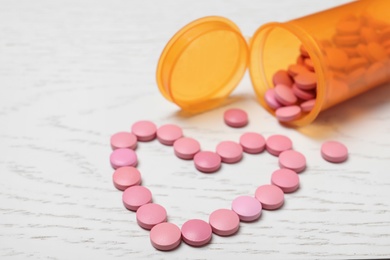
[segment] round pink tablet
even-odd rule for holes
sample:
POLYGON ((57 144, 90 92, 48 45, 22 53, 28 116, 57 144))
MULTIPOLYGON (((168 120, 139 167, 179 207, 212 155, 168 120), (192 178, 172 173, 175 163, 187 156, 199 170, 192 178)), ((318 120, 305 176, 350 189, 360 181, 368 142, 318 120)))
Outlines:
POLYGON ((297 75, 294 79, 297 86, 298 87, 304 90, 311 90, 316 88, 317 84, 317 77, 315 73, 313 72, 305 72, 297 75))
POLYGON ((110 140, 111 146, 113 150, 120 148, 136 149, 137 145, 137 137, 133 134, 129 132, 119 132, 113 135, 112 135, 110 140))
POLYGON ((197 169, 202 172, 207 173, 212 173, 218 171, 221 166, 221 157, 216 153, 209 151, 202 151, 197 153, 194 157, 194 162, 196 169, 197 169))
POLYGON ((306 58, 304 61, 305 66, 309 69, 309 70, 314 72, 315 71, 314 67, 314 63, 313 62, 310 58, 306 58))
POLYGON ((304 46, 302 44, 300 47, 300 52, 302 56, 306 57, 310 57, 308 52, 304 46))
POLYGON ((130 210, 135 211, 141 206, 145 204, 150 203, 152 200, 152 195, 150 191, 150 190, 143 186, 131 186, 124 191, 122 195, 122 199, 125 207, 130 210))
POLYGON ((298 173, 303 171, 306 167, 306 160, 305 156, 301 153, 297 151, 291 150, 287 150, 280 153, 279 158, 279 166, 282 168, 286 168, 294 171, 298 173))
POLYGON ((233 109, 228 109, 224 114, 224 122, 229 126, 237 128, 243 127, 247 125, 248 123, 248 117, 247 113, 243 110, 241 109, 235 108, 233 109))
MULTIPOLYGON (((303 72, 309 71, 308 70, 305 66, 298 64, 293 64, 288 67, 288 72, 290 76, 294 77, 299 74, 303 72)), ((304 63, 304 60, 303 61, 304 63)))
POLYGON ((113 175, 113 180, 114 186, 118 189, 123 191, 129 187, 142 184, 141 183, 141 177, 140 173, 135 167, 129 166, 124 166, 126 167, 121 167, 116 169, 113 175))
POLYGON ((273 135, 269 137, 268 137, 266 141, 266 148, 269 153, 276 156, 279 156, 280 153, 284 151, 292 149, 292 143, 291 139, 283 135, 273 135))
POLYGON ((152 244, 156 249, 164 251, 168 251, 172 250, 176 248, 180 245, 181 241, 181 231, 179 227, 174 224, 166 222, 165 222, 158 224, 153 227, 150 232, 150 239, 152 244))
POLYGON ((210 226, 212 227, 212 231, 216 234, 222 236, 229 236, 237 232, 239 228, 239 224, 240 220, 238 215, 233 211, 228 209, 218 209, 210 214, 209 221, 210 226))
POLYGON ((240 143, 243 148, 243 151, 247 153, 254 154, 260 153, 264 151, 265 147, 265 141, 264 137, 260 134, 252 132, 248 132, 243 134, 242 134, 240 138, 240 143))
POLYGON ((337 163, 344 162, 348 157, 348 151, 347 147, 343 144, 339 142, 335 141, 328 141, 324 143, 323 142, 321 149, 321 154, 324 159, 330 162, 337 163))
POLYGON ((297 102, 297 98, 292 91, 291 87, 284 85, 280 84, 275 86, 275 97, 278 102, 286 106, 295 104, 297 102))
POLYGON ((243 153, 243 149, 241 145, 235 142, 231 141, 223 141, 218 144, 216 148, 216 152, 221 158, 222 162, 229 163, 234 163, 238 162, 242 159, 243 153))
POLYGON ((155 124, 153 122, 144 120, 143 121, 139 121, 133 124, 131 129, 133 134, 137 137, 138 141, 150 141, 154 139, 155 139, 156 135, 157 128, 155 124))
POLYGON ((271 183, 274 185, 279 187, 282 191, 286 193, 290 193, 296 191, 299 187, 299 177, 297 173, 291 170, 287 169, 280 169, 273 172, 273 173, 271 177, 271 183))
POLYGON ((287 106, 279 108, 275 111, 275 115, 277 119, 281 122, 290 122, 294 120, 299 118, 301 115, 301 107, 296 105, 291 105, 293 106, 287 106))
POLYGON ((300 104, 300 106, 303 112, 309 112, 313 109, 315 105, 316 99, 312 99, 307 101, 306 101, 300 104))
POLYGON ((282 104, 277 101, 275 97, 275 90, 273 87, 272 89, 268 89, 265 94, 264 98, 266 103, 267 103, 270 108, 275 109, 276 109, 282 106, 282 104))
POLYGON ((295 96, 303 100, 307 100, 314 99, 316 96, 316 92, 313 90, 303 90, 296 86, 298 85, 294 84, 293 84, 292 88, 292 92, 293 92, 295 96))
POLYGON ((304 66, 304 61, 305 57, 303 55, 299 55, 296 60, 296 63, 300 65, 304 66))
POLYGON ((257 200, 259 200, 261 204, 264 209, 273 210, 280 208, 283 205, 284 201, 284 194, 282 190, 278 187, 274 185, 262 185, 256 189, 255 196, 257 200))
POLYGON ((161 143, 165 145, 173 145, 174 142, 183 136, 182 130, 179 126, 171 124, 167 124, 162 126, 157 129, 157 138, 160 142, 161 143))
POLYGON ((282 84, 287 86, 291 86, 293 84, 293 80, 292 79, 288 73, 287 71, 283 70, 278 70, 273 76, 273 80, 274 86, 279 85, 277 84, 282 84))
POLYGON ((199 142, 192 138, 186 137, 182 137, 175 141, 173 145, 175 154, 179 158, 188 160, 193 159, 194 155, 200 151, 200 146, 199 142))
POLYGON ((212 229, 210 225, 206 222, 202 220, 198 219, 191 219, 193 220, 189 220, 183 224, 181 230, 183 241, 192 246, 201 246, 205 245, 210 242, 210 241, 212 237, 212 229))
POLYGON ((232 210, 239 216, 240 220, 246 222, 250 222, 256 220, 260 217, 262 210, 262 205, 256 198, 249 196, 240 196, 233 200, 232 205, 232 210))
POLYGON ((111 166, 115 169, 126 166, 136 166, 138 162, 136 153, 132 150, 130 149, 120 148, 113 151, 110 156, 110 160, 111 166))
POLYGON ((143 205, 139 207, 136 213, 137 222, 142 228, 150 230, 151 229, 156 225, 166 221, 167 219, 167 213, 165 209, 165 208, 158 204, 153 203, 149 203, 143 205))

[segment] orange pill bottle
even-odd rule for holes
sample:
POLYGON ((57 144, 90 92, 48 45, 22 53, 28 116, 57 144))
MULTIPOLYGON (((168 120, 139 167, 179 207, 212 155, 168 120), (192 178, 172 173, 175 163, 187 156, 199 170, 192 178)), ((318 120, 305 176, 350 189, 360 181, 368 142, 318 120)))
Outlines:
POLYGON ((390 81, 390 16, 388 12, 390 5, 390 0, 360 0, 284 23, 269 22, 258 29, 248 43, 236 25, 228 19, 221 17, 205 17, 192 22, 184 27, 172 37, 162 52, 157 69, 157 83, 160 91, 165 98, 176 104, 184 110, 195 113, 211 109, 222 104, 239 83, 248 67, 252 83, 259 103, 275 116, 275 111, 267 105, 264 97, 267 90, 274 87, 272 77, 278 70, 287 69, 289 65, 296 63, 301 57, 300 47, 303 46, 317 77, 316 98, 315 105, 311 111, 303 114, 299 118, 287 123, 292 126, 303 126, 313 122, 320 112, 361 93, 390 81))

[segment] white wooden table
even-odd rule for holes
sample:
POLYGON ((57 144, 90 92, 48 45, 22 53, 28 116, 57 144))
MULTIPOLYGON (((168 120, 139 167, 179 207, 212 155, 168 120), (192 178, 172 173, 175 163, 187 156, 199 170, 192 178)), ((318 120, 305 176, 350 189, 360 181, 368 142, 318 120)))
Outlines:
MULTIPOLYGON (((305 0, 263 1, 220 0, 216 1, 149 1, 131 0, 95 1, 3 0, 0 5, 0 258, 5 259, 180 259, 253 258, 301 259, 379 258, 390 257, 390 86, 383 86, 325 112, 310 126, 299 129, 284 128, 256 102, 249 78, 245 77, 233 95, 240 96, 240 100, 228 107, 241 107, 249 113, 250 124, 243 129, 232 129, 224 125, 222 118, 225 107, 192 117, 184 116, 177 107, 164 99, 158 90, 155 81, 155 72, 159 56, 166 43, 177 30, 194 19, 209 15, 221 15, 233 20, 248 37, 262 24, 272 21, 285 21, 347 2, 342 0, 314 1, 305 0), (223 140, 237 140, 244 131, 258 131, 266 137, 272 134, 285 134, 294 140, 294 148, 307 156, 308 168, 301 176, 301 188, 296 193, 287 194, 284 207, 276 211, 264 211, 258 222, 241 224, 238 234, 230 237, 213 236, 211 244, 201 248, 193 248, 183 243, 176 251, 161 252, 154 249, 149 242, 149 232, 138 227, 134 213, 123 208, 120 192, 114 188, 111 180, 113 171, 109 164, 109 138, 115 132, 129 130, 132 123, 142 119, 153 120, 156 124, 175 123, 183 127, 185 135, 197 138, 202 144, 202 148, 214 150, 217 143, 223 140), (320 147, 323 141, 332 139, 345 143, 350 151, 350 159, 344 164, 330 164, 320 157, 320 147)), ((254 156, 246 155, 240 164, 224 165, 218 173, 207 175, 195 170, 191 161, 184 161, 174 157, 172 148, 153 142, 139 144, 137 151, 140 159, 139 168, 143 177, 143 184, 152 190, 154 201, 166 207, 170 221, 179 225, 192 218, 207 220, 210 213, 217 208, 230 208, 231 200, 240 195, 253 195, 257 186, 269 183, 271 173, 278 167, 276 158, 266 153, 254 156)))

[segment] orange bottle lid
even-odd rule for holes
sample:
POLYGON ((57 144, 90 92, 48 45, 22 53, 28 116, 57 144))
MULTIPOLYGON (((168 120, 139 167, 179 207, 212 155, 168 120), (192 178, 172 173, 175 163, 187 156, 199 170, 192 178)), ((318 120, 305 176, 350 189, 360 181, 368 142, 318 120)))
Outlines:
POLYGON ((177 32, 167 44, 162 53, 159 60, 157 70, 157 82, 160 92, 169 100, 175 103, 184 110, 192 112, 198 112, 213 108, 221 104, 240 82, 246 70, 249 60, 249 50, 245 39, 236 25, 226 18, 215 16, 200 18, 190 23, 177 32))

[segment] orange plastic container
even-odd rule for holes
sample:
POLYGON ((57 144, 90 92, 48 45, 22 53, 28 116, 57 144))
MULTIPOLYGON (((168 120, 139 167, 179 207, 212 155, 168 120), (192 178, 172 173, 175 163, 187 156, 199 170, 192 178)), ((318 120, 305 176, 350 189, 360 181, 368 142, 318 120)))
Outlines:
POLYGON ((251 38, 249 46, 237 26, 228 19, 221 17, 207 17, 199 19, 185 26, 170 40, 161 55, 157 70, 157 82, 160 90, 164 97, 180 106, 184 110, 195 113, 207 110, 220 105, 238 84, 243 76, 248 65, 253 86, 260 104, 273 114, 275 113, 264 100, 265 91, 273 87, 272 78, 276 71, 287 68, 290 64, 294 64, 300 56, 300 46, 303 45, 311 59, 317 76, 316 101, 314 108, 297 119, 287 123, 293 126, 302 126, 310 123, 324 110, 376 86, 390 81, 390 0, 361 0, 284 23, 269 23, 260 27, 251 38))

